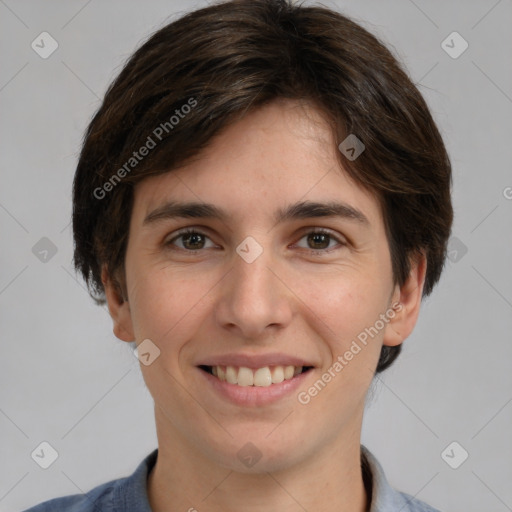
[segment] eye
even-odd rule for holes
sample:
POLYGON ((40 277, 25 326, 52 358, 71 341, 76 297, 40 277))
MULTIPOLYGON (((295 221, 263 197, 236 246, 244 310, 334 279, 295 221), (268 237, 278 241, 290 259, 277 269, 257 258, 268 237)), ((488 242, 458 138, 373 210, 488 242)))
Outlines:
MULTIPOLYGON (((206 234, 194 228, 189 228, 181 230, 172 238, 164 243, 165 246, 174 246, 181 250, 191 253, 194 253, 203 249, 211 248, 215 246, 213 243, 208 248, 206 245, 206 240, 211 240, 206 234)), ((305 233, 301 238, 307 240, 308 247, 301 248, 308 250, 309 254, 320 255, 336 250, 336 246, 329 248, 332 243, 336 242, 341 246, 345 246, 348 244, 338 237, 333 235, 330 231, 323 228, 315 228, 305 233)))
POLYGON ((209 241, 209 237, 203 233, 195 229, 188 228, 183 230, 171 239, 165 242, 166 246, 178 245, 174 243, 176 240, 183 239, 183 246, 178 246, 178 248, 189 252, 194 252, 205 248, 205 240, 208 239, 209 241))
POLYGON ((316 228, 309 231, 304 235, 302 236, 301 240, 305 238, 310 246, 305 248, 313 255, 321 255, 324 253, 329 253, 336 249, 333 247, 329 248, 330 242, 338 242, 339 245, 346 246, 346 242, 335 236, 328 230, 321 228, 316 228))

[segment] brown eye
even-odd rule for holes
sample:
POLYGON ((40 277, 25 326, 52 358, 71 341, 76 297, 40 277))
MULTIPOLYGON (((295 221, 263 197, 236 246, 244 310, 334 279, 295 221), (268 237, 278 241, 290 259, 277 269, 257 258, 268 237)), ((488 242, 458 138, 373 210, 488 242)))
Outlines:
POLYGON ((311 233, 308 235, 308 241, 311 245, 313 249, 324 249, 328 248, 330 240, 330 235, 322 233, 311 233))
POLYGON ((180 249, 190 252, 200 250, 205 248, 205 241, 210 239, 203 233, 202 233, 194 229, 188 229, 179 233, 165 244, 167 246, 176 246, 180 249), (175 244, 176 241, 182 239, 182 246, 175 244))
POLYGON ((317 254, 328 253, 336 249, 336 241, 338 245, 345 246, 345 242, 336 236, 333 235, 330 231, 323 229, 315 229, 305 234, 301 239, 306 239, 307 247, 303 247, 313 254, 317 254), (334 243, 334 245, 330 244, 334 243))

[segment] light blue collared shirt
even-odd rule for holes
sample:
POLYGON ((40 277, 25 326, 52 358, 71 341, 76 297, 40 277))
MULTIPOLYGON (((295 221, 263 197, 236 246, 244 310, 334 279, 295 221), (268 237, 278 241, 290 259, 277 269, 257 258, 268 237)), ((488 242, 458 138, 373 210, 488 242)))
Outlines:
MULTIPOLYGON (((77 494, 56 498, 39 504, 24 511, 25 512, 152 512, 147 495, 147 478, 157 459, 158 450, 157 448, 144 459, 130 476, 110 481, 96 487, 84 494, 77 494)), ((371 454, 367 448, 361 445, 362 457, 366 463, 362 466, 368 470, 367 480, 371 479, 372 496, 370 512, 440 512, 425 503, 407 494, 396 491, 388 483, 383 470, 376 458, 371 454)))

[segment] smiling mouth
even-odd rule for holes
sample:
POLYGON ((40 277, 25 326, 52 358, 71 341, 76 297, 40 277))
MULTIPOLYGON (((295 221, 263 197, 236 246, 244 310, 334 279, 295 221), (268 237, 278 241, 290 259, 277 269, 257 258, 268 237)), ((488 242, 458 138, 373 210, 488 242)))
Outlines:
POLYGON ((314 367, 310 366, 283 366, 279 365, 275 366, 268 366, 256 369, 240 366, 215 366, 199 365, 200 369, 214 376, 221 381, 225 381, 231 384, 245 387, 248 386, 267 387, 275 384, 279 384, 286 380, 290 380, 299 375, 309 371, 314 367))

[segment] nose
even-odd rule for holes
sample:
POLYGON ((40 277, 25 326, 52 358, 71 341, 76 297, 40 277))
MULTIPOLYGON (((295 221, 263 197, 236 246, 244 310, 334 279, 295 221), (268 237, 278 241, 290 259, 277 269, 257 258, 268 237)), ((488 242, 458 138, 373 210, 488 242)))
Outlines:
POLYGON ((253 261, 249 258, 235 254, 233 261, 233 266, 223 280, 221 292, 216 305, 216 320, 222 328, 230 330, 233 337, 253 341, 266 339, 277 330, 285 328, 290 322, 293 315, 293 294, 287 286, 283 268, 271 254, 271 250, 266 248, 253 261))

